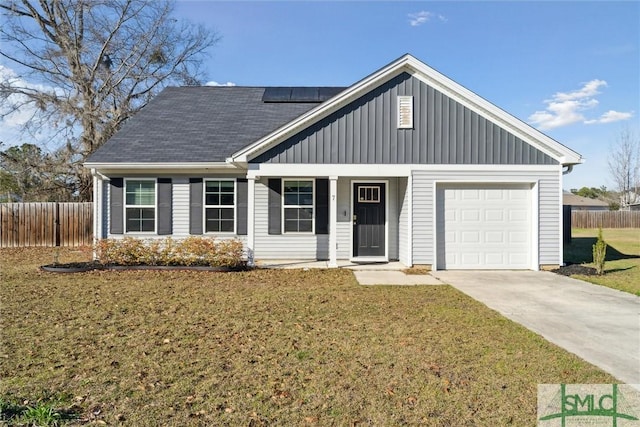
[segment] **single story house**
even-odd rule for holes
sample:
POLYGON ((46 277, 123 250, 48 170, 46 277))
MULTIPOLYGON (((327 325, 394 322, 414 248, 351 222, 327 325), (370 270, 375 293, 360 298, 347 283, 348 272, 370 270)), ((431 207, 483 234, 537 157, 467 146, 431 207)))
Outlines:
POLYGON ((434 269, 537 269, 562 265, 562 176, 582 160, 581 156, 407 54, 348 87, 167 87, 86 161, 94 176, 95 234, 100 238, 208 235, 218 238, 234 237, 243 240, 249 261, 264 259, 328 260, 328 266, 337 266, 337 261, 378 262, 397 260, 408 266, 429 266, 434 269))
POLYGON ((581 210, 594 211, 609 211, 609 204, 606 202, 601 200, 584 197, 565 191, 563 194, 563 206, 570 206, 573 211, 581 210))

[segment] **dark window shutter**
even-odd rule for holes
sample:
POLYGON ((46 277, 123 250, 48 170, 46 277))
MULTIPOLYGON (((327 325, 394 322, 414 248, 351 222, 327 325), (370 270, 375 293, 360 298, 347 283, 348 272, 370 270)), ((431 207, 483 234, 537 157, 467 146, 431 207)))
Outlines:
POLYGON ((329 230, 329 180, 325 178, 320 178, 315 180, 315 206, 316 210, 315 225, 315 230, 316 234, 328 234, 329 230))
POLYGON ((247 207, 248 201, 248 184, 247 179, 239 178, 236 182, 236 194, 237 198, 236 203, 236 211, 237 215, 236 224, 236 235, 247 235, 247 229, 248 211, 247 207))
POLYGON ((190 234, 203 234, 203 178, 190 178, 189 182, 190 182, 190 234))
POLYGON ((172 234, 172 180, 169 178, 157 178, 158 200, 158 206, 157 219, 158 217, 157 232, 160 235, 168 235, 172 234))
POLYGON ((282 233, 281 218, 281 205, 282 201, 281 197, 282 187, 282 180, 278 178, 268 179, 269 196, 268 199, 268 233, 273 235, 282 233))
POLYGON ((123 204, 123 196, 124 178, 111 178, 110 183, 110 230, 111 234, 124 234, 123 204))

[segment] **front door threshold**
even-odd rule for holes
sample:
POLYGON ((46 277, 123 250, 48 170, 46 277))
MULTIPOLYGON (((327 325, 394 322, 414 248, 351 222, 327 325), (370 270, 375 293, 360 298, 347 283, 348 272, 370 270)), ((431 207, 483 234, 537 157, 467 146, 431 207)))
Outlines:
POLYGON ((358 257, 350 258, 350 262, 359 264, 374 263, 388 263, 388 259, 386 257, 382 256, 362 256, 358 257))

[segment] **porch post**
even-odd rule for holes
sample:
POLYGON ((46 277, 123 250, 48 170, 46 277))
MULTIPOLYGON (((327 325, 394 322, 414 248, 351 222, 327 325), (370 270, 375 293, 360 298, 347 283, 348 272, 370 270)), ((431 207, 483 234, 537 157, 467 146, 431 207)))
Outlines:
POLYGON ((337 182, 338 176, 331 176, 329 179, 330 188, 329 189, 329 262, 328 267, 333 268, 338 268, 337 259, 337 182))
POLYGON ((255 177, 247 177, 247 191, 248 195, 247 202, 247 259, 249 267, 255 265, 254 255, 255 233, 255 177))
POLYGON ((99 231, 100 219, 101 212, 100 211, 100 207, 101 197, 99 200, 98 178, 95 169, 91 169, 93 181, 93 237, 93 260, 98 260, 98 255, 97 251, 98 241, 100 237, 99 231))

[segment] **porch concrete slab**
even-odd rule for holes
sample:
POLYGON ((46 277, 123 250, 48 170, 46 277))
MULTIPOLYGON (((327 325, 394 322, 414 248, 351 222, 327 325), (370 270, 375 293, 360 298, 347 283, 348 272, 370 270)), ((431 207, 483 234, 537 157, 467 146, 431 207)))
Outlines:
POLYGON ((627 293, 547 272, 521 271, 438 271, 432 273, 439 279, 463 292, 512 320, 539 334, 551 342, 573 353, 629 384, 640 384, 640 298, 627 293))
POLYGON ((393 271, 385 270, 381 271, 369 270, 355 270, 354 274, 359 284, 364 285, 442 285, 443 283, 431 275, 429 274, 406 274, 401 271, 393 271))

